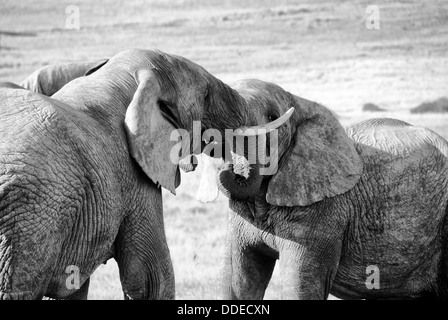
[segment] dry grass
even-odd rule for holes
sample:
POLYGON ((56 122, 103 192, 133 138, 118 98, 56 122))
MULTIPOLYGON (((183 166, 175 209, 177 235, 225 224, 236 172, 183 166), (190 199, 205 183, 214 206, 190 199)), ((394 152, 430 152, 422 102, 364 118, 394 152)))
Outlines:
MULTIPOLYGON (((80 7, 81 30, 65 30, 65 9, 72 1, 40 0, 2 0, 0 14, 0 81, 19 82, 34 70, 43 65, 60 61, 103 58, 129 47, 156 48, 185 56, 200 64, 227 83, 244 78, 258 78, 277 83, 292 92, 330 107, 340 116, 340 121, 345 125, 373 116, 360 110, 366 102, 372 102, 389 111, 375 113, 374 117, 392 117, 430 128, 448 139, 447 115, 410 115, 410 107, 448 95, 448 1, 425 2, 413 1, 375 1, 381 11, 381 30, 366 30, 363 20, 364 9, 372 2, 362 1, 355 4, 333 0, 303 1, 284 0, 273 2, 265 0, 259 1, 177 0, 173 1, 109 0, 98 2, 83 0, 75 2, 80 7)), ((197 172, 184 176, 176 198, 164 191, 166 231, 176 273, 177 297, 181 299, 215 299, 219 267, 226 228, 227 201, 222 196, 213 204, 201 204, 194 199, 198 181, 197 172)), ((110 261, 92 276, 90 299, 122 299, 115 261, 110 261)), ((266 298, 279 298, 278 270, 276 270, 266 298)))

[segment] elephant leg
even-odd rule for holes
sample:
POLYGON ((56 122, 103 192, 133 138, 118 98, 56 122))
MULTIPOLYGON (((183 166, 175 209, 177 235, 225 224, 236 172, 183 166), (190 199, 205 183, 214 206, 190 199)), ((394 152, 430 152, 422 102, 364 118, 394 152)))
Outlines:
POLYGON ((234 228, 229 228, 229 233, 227 236, 225 254, 222 267, 221 282, 221 294, 223 299, 230 300, 244 300, 248 299, 255 300, 259 300, 263 299, 267 287, 272 275, 276 262, 276 258, 268 255, 259 249, 252 246, 248 246, 244 241, 244 237, 233 234, 234 228))
POLYGON ((87 278, 87 279, 81 287, 81 288, 74 293, 70 296, 65 299, 68 300, 87 300, 90 282, 90 278, 87 278))
POLYGON ((267 287, 272 275, 276 261, 276 259, 266 255, 253 249, 248 248, 243 251, 238 249, 231 253, 230 257, 226 257, 222 280, 222 298, 228 300, 259 300, 263 299, 267 287))
POLYGON ((153 210, 144 210, 139 212, 135 212, 127 216, 121 226, 115 244, 115 250, 114 257, 118 264, 121 281, 125 299, 174 299, 175 292, 174 281, 174 272, 166 240, 163 222, 161 199, 156 205, 144 206, 141 207, 152 208, 153 210))
POLYGON ((329 250, 325 249, 320 251, 316 248, 311 248, 307 249, 295 243, 286 246, 280 252, 280 264, 282 295, 282 300, 322 300, 327 299, 336 273, 339 259, 339 249, 329 250))

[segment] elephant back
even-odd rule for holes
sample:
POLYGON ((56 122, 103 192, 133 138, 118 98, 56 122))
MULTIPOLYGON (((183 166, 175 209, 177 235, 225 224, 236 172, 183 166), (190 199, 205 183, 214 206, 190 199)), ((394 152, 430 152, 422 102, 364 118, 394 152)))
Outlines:
POLYGON ((356 142, 358 150, 363 149, 373 148, 378 151, 384 152, 390 154, 391 156, 406 157, 425 150, 427 151, 427 156, 435 155, 435 152, 445 159, 448 155, 448 143, 445 139, 429 129, 412 125, 406 122, 400 120, 387 118, 382 118, 378 119, 371 119, 358 123, 346 128, 347 135, 356 142))

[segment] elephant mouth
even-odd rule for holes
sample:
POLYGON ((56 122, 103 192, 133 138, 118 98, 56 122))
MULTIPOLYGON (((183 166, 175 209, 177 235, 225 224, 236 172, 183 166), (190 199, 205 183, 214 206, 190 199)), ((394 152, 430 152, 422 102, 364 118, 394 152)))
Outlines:
POLYGON ((261 185, 261 182, 263 178, 259 173, 260 164, 249 164, 249 161, 245 157, 234 154, 232 154, 232 160, 224 164, 224 166, 218 172, 217 181, 219 190, 227 197, 234 200, 244 201, 253 197, 258 191, 261 185))

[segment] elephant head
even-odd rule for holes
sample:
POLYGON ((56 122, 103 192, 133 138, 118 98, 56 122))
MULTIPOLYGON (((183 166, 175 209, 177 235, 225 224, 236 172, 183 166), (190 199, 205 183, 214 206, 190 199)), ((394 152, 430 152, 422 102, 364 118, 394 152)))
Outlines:
MULTIPOLYGON (((182 57, 166 54, 159 51, 149 51, 135 50, 132 56, 120 56, 112 58, 108 65, 114 65, 115 59, 129 61, 141 60, 131 69, 138 87, 126 111, 125 124, 131 154, 139 164, 145 173, 156 183, 174 193, 180 182, 180 176, 178 166, 179 156, 179 149, 174 148, 176 143, 172 138, 172 134, 175 130, 184 129, 190 138, 195 134, 201 134, 200 139, 182 139, 182 149, 188 148, 191 152, 183 153, 183 156, 190 153, 201 153, 203 145, 201 132, 212 127, 223 133, 225 129, 240 126, 245 122, 241 111, 245 106, 245 102, 236 91, 232 89, 213 76, 200 66, 182 57), (200 121, 200 127, 193 121, 200 121), (194 129, 196 124, 196 133, 194 129)), ((106 72, 107 66, 97 73, 106 72)))
POLYGON ((249 136, 248 132, 258 132, 260 127, 272 127, 272 121, 283 123, 277 130, 278 142, 276 146, 267 144, 270 162, 264 165, 259 163, 249 164, 247 160, 247 154, 251 152, 245 148, 244 152, 238 152, 232 156, 233 161, 225 166, 218 174, 217 179, 219 190, 229 197, 235 200, 244 201, 261 194, 265 195, 266 201, 270 204, 278 206, 307 206, 323 199, 344 193, 352 188, 358 181, 362 172, 362 160, 355 149, 353 141, 348 137, 340 123, 328 109, 316 103, 303 99, 285 91, 277 85, 257 80, 244 80, 232 85, 246 101, 247 106, 245 110, 246 118, 257 126, 236 131, 236 135, 249 136), (289 110, 294 110, 293 114, 286 122, 280 118, 289 110), (271 173, 260 175, 260 169, 271 166, 271 173), (240 172, 246 172, 245 177, 240 172))

